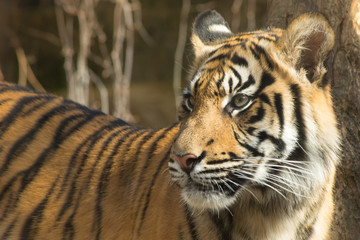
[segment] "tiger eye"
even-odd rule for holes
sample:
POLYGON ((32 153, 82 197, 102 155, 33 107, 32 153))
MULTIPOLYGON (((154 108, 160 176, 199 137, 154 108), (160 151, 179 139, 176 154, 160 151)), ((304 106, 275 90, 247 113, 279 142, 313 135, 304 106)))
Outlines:
POLYGON ((195 97, 191 96, 187 98, 187 103, 190 108, 193 108, 194 104, 194 98, 195 97))
POLYGON ((236 108, 240 109, 245 107, 250 101, 250 97, 247 96, 243 94, 239 94, 235 95, 232 99, 232 105, 235 109, 236 108))

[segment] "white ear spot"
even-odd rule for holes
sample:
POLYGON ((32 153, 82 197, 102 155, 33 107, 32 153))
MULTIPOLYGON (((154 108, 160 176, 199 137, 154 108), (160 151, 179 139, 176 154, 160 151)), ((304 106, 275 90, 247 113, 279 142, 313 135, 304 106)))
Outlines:
POLYGON ((211 32, 226 33, 232 33, 225 25, 219 24, 212 24, 214 25, 210 25, 208 28, 209 31, 211 32))

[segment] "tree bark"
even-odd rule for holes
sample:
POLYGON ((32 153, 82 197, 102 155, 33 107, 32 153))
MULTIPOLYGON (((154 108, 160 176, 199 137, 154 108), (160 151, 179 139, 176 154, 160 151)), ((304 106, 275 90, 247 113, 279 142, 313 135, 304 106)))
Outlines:
POLYGON ((335 214, 330 239, 335 240, 360 240, 360 234, 360 125, 360 14, 360 0, 268 0, 269 11, 268 12, 268 25, 284 28, 296 17, 301 14, 307 12, 320 12, 328 19, 333 28, 336 35, 334 47, 328 58, 326 65, 328 72, 326 76, 332 84, 333 92, 334 104, 339 124, 339 128, 342 135, 342 148, 341 164, 338 168, 334 192, 335 208, 335 214))

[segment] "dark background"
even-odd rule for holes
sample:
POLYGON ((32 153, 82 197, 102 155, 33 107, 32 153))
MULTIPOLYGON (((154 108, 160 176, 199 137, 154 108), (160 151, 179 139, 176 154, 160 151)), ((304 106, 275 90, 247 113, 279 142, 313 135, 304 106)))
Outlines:
MULTIPOLYGON (((147 44, 137 32, 135 36, 135 49, 131 88, 131 111, 135 117, 135 123, 143 126, 159 128, 176 121, 176 109, 172 87, 172 83, 174 63, 174 55, 177 42, 182 1, 156 0, 141 0, 143 25, 155 43, 151 45, 147 44)), ((14 47, 18 44, 23 48, 34 73, 37 78, 48 92, 66 97, 66 80, 63 66, 64 60, 62 55, 54 9, 55 3, 50 0, 0 0, 0 67, 6 81, 18 82, 18 65, 14 47)), ((214 1, 198 1, 191 1, 191 9, 188 20, 188 38, 182 63, 183 75, 183 85, 186 85, 187 73, 192 60, 191 47, 189 40, 192 22, 199 11, 209 8, 215 9, 223 15, 230 24, 232 18, 231 7, 234 1, 230 0, 214 1)), ((111 35, 113 20, 113 3, 105 0, 99 2, 97 13, 99 20, 105 31, 111 35)), ((264 26, 266 17, 267 7, 266 0, 257 0, 256 5, 256 28, 264 26)), ((249 1, 243 1, 241 8, 240 30, 247 30, 247 22, 246 13, 249 1)), ((89 107, 98 108, 97 104, 89 107)), ((92 68, 96 71, 96 65, 92 68)), ((78 39, 74 39, 75 44, 78 39)))

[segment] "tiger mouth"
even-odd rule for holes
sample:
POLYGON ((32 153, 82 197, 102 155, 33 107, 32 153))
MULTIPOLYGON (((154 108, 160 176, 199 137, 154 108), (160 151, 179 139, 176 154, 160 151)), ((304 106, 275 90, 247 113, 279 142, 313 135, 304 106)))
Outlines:
POLYGON ((199 192, 209 194, 222 194, 228 196, 232 196, 236 194, 247 182, 248 181, 244 179, 240 179, 234 176, 230 173, 226 178, 219 178, 216 182, 215 178, 211 179, 209 183, 200 183, 190 177, 189 176, 187 184, 183 187, 182 188, 192 192, 199 192))
POLYGON ((182 187, 180 186, 181 190, 181 194, 184 201, 191 207, 197 209, 209 209, 216 210, 225 209, 234 204, 238 198, 238 195, 241 190, 242 185, 238 184, 232 184, 231 182, 211 184, 203 184, 195 182, 193 179, 188 179, 187 183, 182 187))

